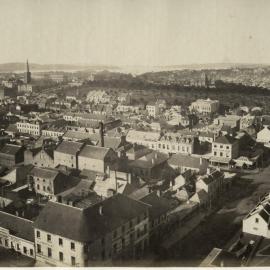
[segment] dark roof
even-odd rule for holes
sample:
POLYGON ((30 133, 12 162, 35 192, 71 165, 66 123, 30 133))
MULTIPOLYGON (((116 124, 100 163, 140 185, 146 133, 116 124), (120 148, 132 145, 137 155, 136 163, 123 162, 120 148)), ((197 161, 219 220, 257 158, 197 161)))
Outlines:
POLYGON ((149 215, 151 218, 155 218, 167 213, 171 208, 170 206, 170 202, 166 198, 162 197, 159 197, 156 192, 152 192, 140 200, 141 201, 152 206, 149 210, 149 215))
POLYGON ((153 151, 153 152, 141 157, 138 159, 130 162, 129 164, 131 167, 148 168, 152 168, 163 163, 167 161, 169 157, 167 154, 158 152, 157 151, 153 151))
POLYGON ((121 194, 117 194, 101 202, 95 204, 85 209, 82 209, 60 203, 49 201, 40 213, 35 222, 34 226, 39 229, 71 239, 82 242, 90 242, 102 237, 132 219, 146 212, 149 206, 143 203, 131 199, 121 194), (102 213, 100 213, 100 207, 102 207, 102 213), (67 224, 72 224, 72 226, 67 226, 67 224))
POLYGON ((218 137, 215 141, 216 143, 227 144, 232 144, 236 141, 233 137, 228 135, 226 135, 218 137))
POLYGON ((90 158, 93 159, 103 160, 106 156, 110 149, 109 148, 101 147, 97 146, 85 145, 79 155, 79 156, 84 157, 90 158))
POLYGON ((11 235, 13 235, 29 241, 34 242, 34 233, 33 222, 4 212, 0 211, 0 227, 2 227, 9 230, 11 235))
POLYGON ((84 144, 79 142, 63 141, 57 147, 55 151, 72 155, 76 155, 79 152, 83 145, 84 144))
POLYGON ((6 144, 1 150, 0 153, 6 154, 9 155, 16 155, 18 152, 19 151, 22 149, 22 146, 10 144, 6 144))
POLYGON ((42 178, 47 179, 55 179, 56 177, 60 172, 58 170, 54 169, 44 168, 35 167, 31 170, 30 175, 34 175, 33 176, 42 178))

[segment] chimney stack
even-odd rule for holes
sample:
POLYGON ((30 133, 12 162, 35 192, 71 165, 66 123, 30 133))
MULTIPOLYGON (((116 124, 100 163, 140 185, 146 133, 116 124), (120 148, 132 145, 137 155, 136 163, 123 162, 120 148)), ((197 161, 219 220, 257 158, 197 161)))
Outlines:
POLYGON ((104 147, 104 127, 102 122, 99 123, 99 128, 100 142, 100 146, 103 147, 104 147))

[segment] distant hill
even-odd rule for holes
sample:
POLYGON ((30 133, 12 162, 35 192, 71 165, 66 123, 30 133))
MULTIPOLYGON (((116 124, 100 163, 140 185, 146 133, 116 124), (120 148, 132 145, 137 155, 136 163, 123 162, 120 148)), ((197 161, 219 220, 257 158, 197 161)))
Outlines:
MULTIPOLYGON (((119 67, 109 66, 93 66, 87 65, 57 64, 43 64, 45 65, 33 63, 30 62, 29 64, 31 72, 46 71, 76 71, 85 70, 90 71, 111 70, 117 70, 118 68, 119 67)), ((5 72, 24 72, 26 69, 26 63, 2 63, 4 64, 0 64, 0 72, 4 73, 5 72)))

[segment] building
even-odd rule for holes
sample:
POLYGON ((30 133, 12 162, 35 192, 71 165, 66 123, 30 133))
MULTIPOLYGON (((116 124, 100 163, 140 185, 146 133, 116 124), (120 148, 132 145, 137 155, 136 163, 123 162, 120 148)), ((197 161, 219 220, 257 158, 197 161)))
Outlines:
POLYGON ((151 152, 133 161, 130 161, 128 165, 130 170, 132 173, 134 175, 146 178, 156 178, 156 179, 161 177, 161 173, 164 166, 169 157, 167 154, 158 152, 156 151, 151 151, 151 152))
POLYGON ((160 108, 158 104, 154 102, 153 102, 151 103, 150 103, 146 105, 146 109, 148 113, 148 115, 154 118, 156 118, 158 116, 160 112, 160 108))
POLYGON ((17 89, 13 88, 6 88, 0 87, 0 100, 2 100, 8 98, 16 97, 18 92, 17 89))
POLYGON ((54 152, 54 163, 55 167, 59 165, 63 165, 68 167, 71 168, 78 169, 78 155, 85 143, 66 141, 62 141, 57 147, 54 152))
POLYGON ((150 132, 133 130, 129 130, 126 137, 126 140, 131 143, 135 143, 141 145, 143 145, 151 149, 156 149, 157 145, 158 140, 159 142, 160 137, 160 133, 158 132, 150 132))
POLYGON ((241 117, 237 115, 227 115, 225 116, 220 116, 214 120, 214 124, 224 126, 231 127, 229 128, 234 129, 238 131, 240 129, 240 125, 241 117))
POLYGON ((82 149, 78 155, 78 169, 80 170, 84 170, 84 169, 93 171, 98 172, 105 173, 107 169, 108 165, 110 167, 116 168, 117 166, 118 161, 117 154, 110 148, 101 147, 97 146, 85 145, 82 149))
POLYGON ((29 149, 25 150, 24 155, 24 165, 32 164, 33 165, 37 167, 54 168, 54 147, 48 147, 44 146, 46 147, 40 147, 32 149, 29 149))
POLYGON ((191 170, 193 172, 201 174, 205 174, 209 165, 208 161, 205 159, 201 157, 192 156, 188 155, 184 155, 179 153, 174 155, 173 155, 169 158, 168 163, 171 167, 180 173, 183 173, 189 170, 191 170))
POLYGON ((30 121, 21 121, 16 123, 17 130, 21 133, 24 133, 36 136, 40 136, 43 128, 44 126, 45 125, 40 122, 42 121, 34 120, 36 121, 32 121, 28 120, 30 121))
POLYGON ((219 195, 223 192, 224 184, 224 173, 217 169, 211 169, 209 168, 206 174, 201 176, 198 176, 196 183, 195 182, 196 188, 196 192, 200 192, 198 191, 203 190, 207 193, 208 197, 208 201, 210 208, 212 205, 212 203, 216 201, 219 195))
POLYGON ((193 136, 179 134, 177 133, 167 133, 162 136, 161 137, 156 145, 157 145, 157 150, 161 152, 170 153, 174 153, 193 154, 194 152, 194 146, 195 140, 193 136))
POLYGON ((202 114, 206 114, 215 113, 218 111, 219 107, 219 101, 217 100, 212 100, 208 98, 209 99, 203 100, 205 99, 199 99, 196 101, 191 103, 190 108, 189 106, 190 111, 194 111, 199 113, 202 114))
POLYGON ((83 209, 58 202, 49 201, 41 212, 34 223, 35 235, 36 261, 43 262, 56 266, 90 266, 97 262, 102 262, 111 261, 117 258, 128 256, 129 259, 141 257, 149 242, 149 230, 148 225, 149 221, 148 214, 148 205, 119 194, 83 209), (67 224, 72 224, 72 226, 67 226, 67 224))
POLYGON ((77 178, 72 177, 61 172, 55 169, 49 168, 42 168, 34 167, 29 174, 29 186, 30 188, 35 190, 35 192, 43 196, 47 196, 47 197, 51 198, 55 195, 60 193, 76 185, 80 180, 77 178))
POLYGON ((239 144, 238 140, 237 140, 231 136, 227 135, 225 135, 217 138, 212 144, 212 156, 210 160, 212 164, 219 163, 227 164, 233 159, 237 158, 239 155, 239 144))
POLYGON ((29 220, 4 212, 0 211, 0 247, 2 248, 11 249, 23 255, 28 257, 35 258, 34 232, 33 222, 29 220))
POLYGON ((24 161, 24 149, 26 149, 22 146, 10 144, 6 144, 5 146, 1 148, 0 153, 0 164, 9 168, 11 168, 16 165, 22 164, 24 161))
POLYGON ((266 144, 270 143, 270 130, 268 125, 264 125, 264 128, 257 133, 257 138, 256 140, 257 142, 266 144))

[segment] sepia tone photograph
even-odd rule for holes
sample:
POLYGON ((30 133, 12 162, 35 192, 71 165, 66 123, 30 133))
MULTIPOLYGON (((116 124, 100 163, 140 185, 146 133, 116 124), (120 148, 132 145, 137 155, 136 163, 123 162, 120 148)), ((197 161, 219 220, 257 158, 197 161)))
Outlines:
POLYGON ((178 267, 270 267, 270 1, 265 0, 0 0, 0 263, 0 267, 178 267))

